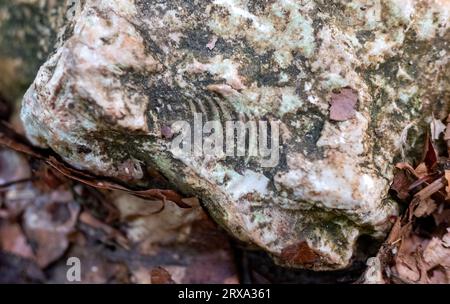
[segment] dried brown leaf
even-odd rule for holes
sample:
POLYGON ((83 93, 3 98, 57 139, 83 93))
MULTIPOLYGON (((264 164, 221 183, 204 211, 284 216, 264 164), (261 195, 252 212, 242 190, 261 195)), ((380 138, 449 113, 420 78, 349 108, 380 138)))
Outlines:
POLYGON ((426 136, 428 137, 427 142, 427 144, 424 155, 424 162, 429 170, 432 170, 438 161, 438 154, 433 142, 430 136, 426 136))
POLYGON ((154 284, 174 284, 175 282, 173 281, 171 276, 169 272, 163 268, 162 267, 158 267, 151 270, 151 283, 154 284))
POLYGON ((398 250, 397 254, 394 259, 395 263, 395 269, 397 272, 397 277, 404 281, 414 283, 419 283, 423 277, 424 268, 426 272, 420 253, 422 252, 421 248, 427 244, 427 240, 416 235, 410 231, 407 233, 403 233, 403 237, 398 250))
POLYGON ((433 200, 429 198, 420 202, 414 211, 414 216, 418 218, 419 218, 431 215, 431 214, 437 210, 437 205, 434 200, 433 200))
POLYGON ((34 255, 30 246, 21 228, 18 224, 14 223, 5 223, 0 226, 0 249, 7 252, 20 256, 24 258, 33 259, 34 255))
MULTIPOLYGON (((24 230, 28 238, 35 244, 34 249, 37 263, 40 267, 44 268, 61 257, 69 246, 68 234, 73 233, 80 209, 79 205, 73 202, 69 203, 64 202, 44 201, 37 200, 34 204, 28 207, 25 212, 23 217, 24 223, 24 230)), ((65 194, 61 193, 54 193, 55 198, 63 199, 65 194)))
POLYGON ((428 176, 429 172, 427 167, 425 163, 423 162, 417 166, 415 170, 416 176, 420 177, 418 178, 424 178, 422 177, 428 176))
POLYGON ((411 185, 411 181, 410 179, 405 172, 406 171, 398 171, 395 175, 391 187, 397 194, 398 198, 402 199, 403 200, 409 197, 409 186, 411 185))
POLYGON ((311 264, 315 262, 319 259, 319 255, 310 248, 308 244, 305 241, 300 243, 292 245, 288 247, 283 249, 281 253, 280 259, 288 264, 297 264, 306 265, 311 264))
POLYGON ((398 217, 391 230, 391 232, 390 232, 386 242, 388 244, 393 244, 398 241, 401 240, 402 234, 401 236, 402 228, 401 230, 402 226, 401 219, 402 218, 398 217))
POLYGON ((409 164, 404 162, 400 163, 397 163, 395 167, 398 169, 402 170, 406 170, 412 174, 417 178, 420 178, 416 173, 415 169, 409 164))
MULTIPOLYGON (((445 268, 450 270, 450 249, 449 244, 445 240, 445 236, 441 239, 434 237, 429 243, 424 252, 424 258, 428 265, 430 269, 435 267, 439 265, 443 266, 445 268)), ((447 235, 447 237, 450 237, 450 231, 447 235)))

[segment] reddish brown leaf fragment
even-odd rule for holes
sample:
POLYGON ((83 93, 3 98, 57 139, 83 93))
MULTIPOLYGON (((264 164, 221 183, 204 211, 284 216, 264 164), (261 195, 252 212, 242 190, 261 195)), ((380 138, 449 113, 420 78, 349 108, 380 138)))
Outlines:
POLYGON ((398 217, 391 230, 387 239, 386 243, 391 245, 401 240, 402 234, 401 236, 402 228, 401 219, 402 218, 398 217))
POLYGON ((430 137, 428 135, 428 141, 427 139, 428 144, 426 149, 425 152, 424 161, 428 169, 431 170, 437 162, 438 160, 438 154, 430 137))
POLYGON ((171 276, 169 272, 163 268, 162 267, 158 267, 151 270, 151 283, 154 284, 174 284, 175 282, 173 281, 171 276))
POLYGON ((428 174, 428 169, 425 163, 421 163, 416 167, 415 171, 417 176, 422 177, 420 178, 427 176, 428 174))
POLYGON ((310 248, 306 242, 302 242, 297 244, 292 245, 283 249, 281 255, 281 259, 289 264, 299 264, 306 265, 314 263, 319 259, 319 255, 310 248))
POLYGON ((408 177, 405 171, 400 171, 395 174, 392 186, 391 187, 397 194, 398 197, 403 200, 409 197, 409 187, 411 183, 410 179, 408 177))
POLYGON ((345 121, 354 118, 356 114, 356 110, 355 110, 358 100, 358 96, 356 91, 350 88, 343 88, 340 92, 332 94, 331 99, 330 119, 337 121, 345 121))
POLYGON ((33 259, 34 257, 32 250, 21 228, 18 224, 14 223, 6 223, 6 222, 2 225, 0 225, 0 249, 6 252, 12 253, 21 257, 33 259))
POLYGON ((415 170, 410 164, 406 163, 398 163, 397 165, 396 163, 396 168, 402 170, 406 170, 412 174, 417 178, 420 178, 417 174, 415 170))
POLYGON ((414 216, 418 218, 428 216, 432 214, 437 208, 437 206, 433 199, 428 198, 420 202, 419 205, 415 208, 414 212, 414 216))

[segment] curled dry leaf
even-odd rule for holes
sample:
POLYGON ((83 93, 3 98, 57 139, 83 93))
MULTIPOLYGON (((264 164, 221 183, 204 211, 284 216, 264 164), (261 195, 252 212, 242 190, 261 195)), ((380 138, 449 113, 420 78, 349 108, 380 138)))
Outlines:
POLYGON ((401 240, 402 234, 402 218, 398 217, 395 222, 390 232, 386 241, 386 242, 388 245, 392 245, 396 243, 400 240, 401 240))
POLYGON ((409 188, 412 182, 411 180, 408 176, 405 171, 399 171, 395 174, 391 188, 393 190, 397 193, 398 198, 403 200, 409 197, 409 188))
POLYGON ((403 163, 400 163, 396 164, 396 168, 401 170, 405 170, 409 172, 414 176, 417 178, 419 178, 421 177, 417 175, 416 171, 410 164, 402 162, 403 163))

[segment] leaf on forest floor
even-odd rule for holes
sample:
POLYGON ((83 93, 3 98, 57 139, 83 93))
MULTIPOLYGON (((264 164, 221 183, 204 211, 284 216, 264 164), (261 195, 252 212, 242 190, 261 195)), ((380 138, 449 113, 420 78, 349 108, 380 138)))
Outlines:
POLYGON ((419 164, 415 169, 416 176, 420 177, 418 178, 423 178, 429 175, 429 171, 425 163, 423 162, 419 164))
POLYGON ((433 142, 429 136, 428 135, 427 143, 424 155, 424 162, 429 170, 432 170, 437 162, 438 162, 438 154, 433 142))
POLYGON ((40 267, 45 268, 50 264, 60 258, 65 252, 69 245, 68 235, 74 231, 80 209, 80 207, 77 203, 73 202, 64 201, 64 194, 58 192, 53 194, 58 201, 43 197, 42 200, 38 200, 26 209, 23 218, 23 225, 25 233, 30 241, 34 244, 33 249, 35 253, 37 263, 40 267))
POLYGON ((417 174, 415 169, 409 164, 404 162, 396 164, 396 168, 401 170, 405 170, 407 171, 417 178, 420 178, 417 174))
POLYGON ((408 233, 410 234, 404 236, 401 243, 399 244, 398 251, 394 259, 395 263, 395 269, 397 274, 399 278, 407 282, 418 283, 426 279, 426 275, 424 278, 424 267, 422 258, 421 253, 423 244, 426 244, 427 240, 422 238, 418 236, 413 233, 408 233))
POLYGON ((419 218, 431 215, 431 214, 437 210, 437 204, 431 199, 429 198, 422 201, 421 202, 415 209, 414 211, 414 215, 415 217, 419 218))
POLYGON ((171 276, 169 272, 165 269, 161 267, 157 267, 151 270, 151 284, 174 284, 175 282, 173 281, 171 276))
POLYGON ((24 258, 30 259, 34 259, 34 255, 32 250, 23 232, 21 227, 16 223, 3 223, 0 227, 0 250, 11 253, 24 258))
POLYGON ((441 238, 433 237, 426 247, 423 253, 424 260, 427 264, 427 270, 435 269, 435 268, 439 267, 444 270, 447 278, 447 283, 450 283, 450 229, 449 227, 447 234, 441 238))
MULTIPOLYGON (((427 136, 423 160, 416 168, 407 163, 400 163, 395 166, 401 171, 396 174, 391 188, 397 193, 399 198, 410 198, 410 204, 403 216, 397 220, 385 244, 380 251, 379 258, 383 262, 386 275, 391 278, 391 282, 408 283, 450 283, 450 268, 449 264, 450 254, 447 241, 450 241, 450 232, 442 236, 442 229, 450 230, 449 226, 450 220, 449 198, 450 162, 447 155, 438 155, 438 148, 443 143, 439 141, 444 130, 444 125, 435 120, 431 123, 431 136, 427 136), (434 219, 435 227, 430 221, 424 218, 434 219)), ((449 140, 449 134, 445 133, 444 140, 449 140)))
POLYGON ((410 196, 409 191, 409 187, 412 183, 410 178, 408 176, 405 171, 399 171, 395 174, 391 188, 391 189, 395 191, 396 192, 399 199, 403 200, 409 197, 410 196))

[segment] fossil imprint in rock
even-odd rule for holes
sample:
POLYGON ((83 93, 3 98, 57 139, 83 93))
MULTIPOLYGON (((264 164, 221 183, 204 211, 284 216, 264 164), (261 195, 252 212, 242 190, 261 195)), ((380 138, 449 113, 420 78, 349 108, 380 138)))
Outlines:
POLYGON ((73 166, 136 186, 146 186, 147 168, 156 168, 181 192, 199 197, 214 219, 236 237, 266 250, 282 265, 319 270, 341 269, 350 265, 359 238, 364 234, 381 239, 390 227, 392 216, 398 215, 398 206, 387 197, 394 163, 409 146, 408 134, 433 111, 438 118, 446 117, 449 106, 449 30, 450 0, 324 1, 278 0, 174 0, 170 1, 128 0, 82 0, 64 28, 54 52, 43 65, 23 101, 22 116, 29 138, 38 146, 52 148, 73 166), (171 144, 181 131, 174 122, 187 121, 192 127, 199 113, 205 130, 207 121, 218 121, 224 129, 226 122, 277 122, 276 126, 266 129, 268 137, 279 135, 280 153, 273 166, 263 166, 258 157, 195 153, 172 153, 171 144))

